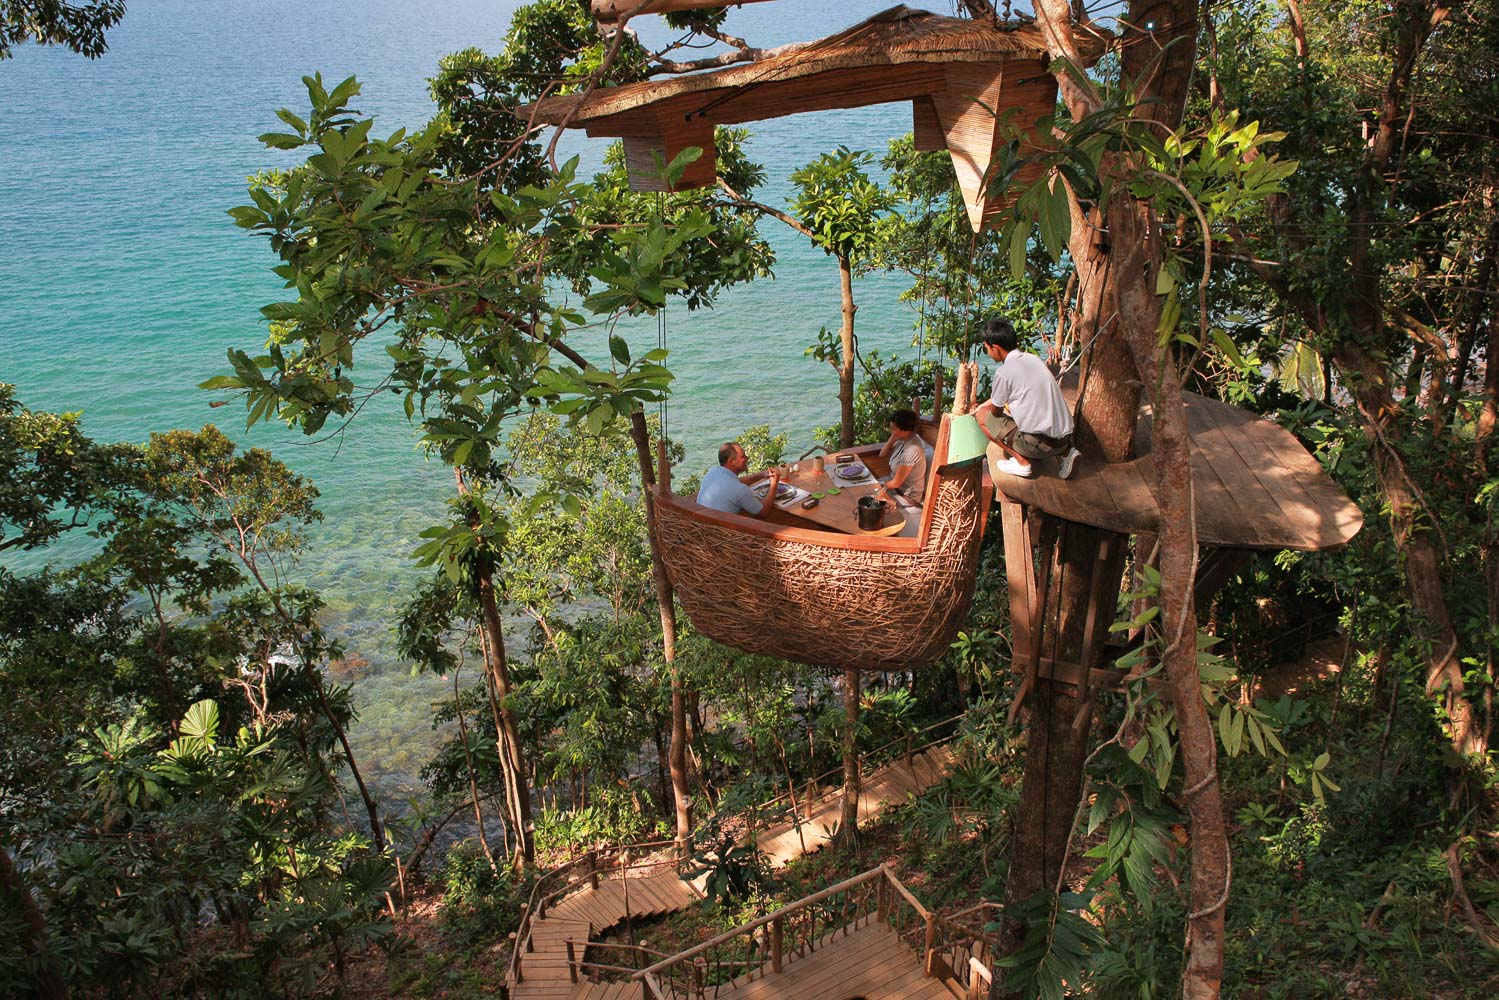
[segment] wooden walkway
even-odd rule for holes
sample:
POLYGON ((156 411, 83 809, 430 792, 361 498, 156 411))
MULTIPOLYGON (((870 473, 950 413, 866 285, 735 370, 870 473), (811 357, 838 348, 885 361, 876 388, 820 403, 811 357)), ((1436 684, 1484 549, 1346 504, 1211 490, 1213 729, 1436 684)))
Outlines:
MULTIPOLYGON (((874 818, 886 805, 903 803, 911 796, 920 793, 940 780, 952 766, 953 754, 946 746, 936 746, 914 755, 909 768, 903 760, 865 775, 861 783, 858 814, 861 823, 874 818)), ((841 810, 842 792, 841 787, 809 803, 802 803, 800 823, 788 821, 765 830, 757 839, 758 846, 773 867, 782 867, 804 854, 813 852, 830 841, 834 835, 841 810)))
POLYGON ((920 958, 887 926, 874 922, 803 957, 787 961, 783 971, 721 990, 718 995, 735 1000, 850 1000, 952 1000, 954 994, 941 980, 925 977, 920 958))
MULTIPOLYGON (((522 957, 520 981, 507 980, 511 1000, 633 1000, 641 996, 641 983, 590 982, 582 973, 576 983, 572 982, 566 945, 573 940, 575 957, 581 961, 588 942, 629 917, 656 917, 681 910, 704 897, 700 885, 679 878, 672 870, 601 879, 597 888, 586 887, 552 905, 531 923, 531 950, 522 957)), ((719 997, 857 997, 915 1000, 953 996, 936 980, 922 979, 920 961, 886 929, 871 926, 787 966, 784 972, 753 982, 718 989, 719 997), (854 982, 853 965, 871 969, 870 985, 830 993, 820 990, 832 983, 854 982), (852 955, 845 964, 839 956, 852 955), (773 988, 791 992, 764 992, 773 988)), ((950 767, 954 756, 944 745, 913 755, 910 766, 902 759, 864 775, 859 803, 860 822, 873 818, 888 804, 902 802, 939 781, 950 767)), ((841 788, 816 799, 804 812, 799 831, 789 822, 764 830, 757 842, 774 866, 783 866, 804 853, 815 850, 830 841, 840 810, 841 788)))

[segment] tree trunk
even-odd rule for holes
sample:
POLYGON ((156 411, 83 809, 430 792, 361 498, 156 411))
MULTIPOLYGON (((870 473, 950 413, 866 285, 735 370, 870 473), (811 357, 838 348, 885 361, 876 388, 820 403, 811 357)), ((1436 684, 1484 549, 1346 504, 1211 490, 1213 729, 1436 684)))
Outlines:
POLYGON ((373 843, 377 852, 383 853, 386 845, 385 837, 376 802, 368 789, 357 764, 356 758, 343 726, 338 720, 327 697, 321 674, 311 662, 304 657, 303 666, 316 692, 322 714, 333 730, 336 738, 339 742, 367 814, 370 823, 373 843))
POLYGON ((843 767, 843 792, 838 830, 838 841, 843 844, 852 844, 858 840, 858 804, 861 792, 861 777, 857 746, 861 687, 858 669, 845 667, 844 678, 844 698, 845 718, 842 745, 843 767))
POLYGON ((647 512, 647 534, 662 631, 662 654, 670 675, 671 691, 671 735, 669 761, 675 813, 675 837, 679 851, 686 852, 691 832, 691 799, 687 761, 686 699, 679 671, 676 666, 676 624, 673 591, 661 552, 655 517, 654 487, 656 483, 647 426, 643 412, 637 409, 631 413, 631 435, 636 448, 647 512))
POLYGON ((478 594, 482 615, 485 666, 492 689, 492 704, 497 732, 497 747, 511 810, 516 860, 522 869, 535 863, 534 834, 527 777, 517 721, 511 702, 513 687, 509 673, 500 616, 493 584, 493 568, 486 561, 478 572, 478 594))
MULTIPOLYGON (((1069 837, 1083 786, 1083 770, 1090 743, 1090 727, 1073 728, 1079 704, 1070 687, 1041 681, 1029 697, 1025 773, 1016 818, 1011 867, 1005 893, 1006 908, 1015 907, 1040 893, 1054 891, 1060 881, 1069 837)), ((1115 462, 1130 459, 1140 390, 1133 360, 1117 329, 1117 276, 1121 265, 1137 267, 1138 261, 1096 239, 1097 223, 1074 204, 1072 253, 1079 273, 1079 339, 1087 348, 1082 361, 1075 442, 1087 462, 1115 462)), ((1035 638, 1058 659, 1076 663, 1084 659, 1086 614, 1094 573, 1103 574, 1100 593, 1117 594, 1124 570, 1126 545, 1115 545, 1112 559, 1100 564, 1097 555, 1104 532, 1081 524, 1068 524, 1061 534, 1047 607, 1055 609, 1035 638)), ((1026 926, 1007 919, 1001 925, 999 955, 1011 954, 1021 943, 1026 926)), ((1087 656, 1096 663, 1108 632, 1099 627, 1087 656)))
MULTIPOLYGON (((1117 220, 1135 211, 1125 188, 1111 199, 1105 216, 1072 200, 1072 234, 1068 247, 1079 273, 1079 339, 1084 355, 1075 443, 1087 461, 1122 461, 1131 457, 1133 431, 1138 412, 1139 383, 1120 314, 1120 288, 1140 282, 1147 260, 1143 243, 1123 238, 1117 220)), ((1081 794, 1089 738, 1088 727, 1073 730, 1076 699, 1043 682, 1031 697, 1026 772, 1017 819, 1017 836, 1005 898, 1007 907, 1059 886, 1067 843, 1081 794)), ((1134 113, 1174 129, 1180 122, 1195 56, 1196 5, 1185 0, 1132 0, 1128 24, 1157 26, 1146 45, 1136 28, 1124 48, 1123 73, 1143 97, 1160 97, 1159 102, 1142 102, 1134 113)), ((1085 616, 1094 573, 1103 574, 1103 592, 1114 594, 1123 575, 1125 546, 1116 546, 1113 558, 1103 565, 1097 562, 1098 531, 1070 524, 1059 546, 1059 557, 1048 604, 1057 608, 1056 620, 1045 622, 1035 639, 1058 658, 1077 662, 1088 642, 1095 657, 1101 650, 1106 630, 1085 636, 1085 616)), ((1037 0, 1033 7, 1053 57, 1082 65, 1069 0, 1037 0)), ((1057 72, 1059 91, 1075 121, 1097 110, 1091 93, 1064 72, 1057 72)), ((1012 954, 1025 928, 1008 919, 1001 924, 1000 954, 1012 954)), ((1004 993, 997 981, 993 994, 1004 993)))
POLYGON ((849 448, 855 444, 854 388, 855 362, 854 320, 856 309, 853 299, 851 261, 848 257, 839 256, 839 262, 842 321, 840 332, 841 354, 839 376, 840 425, 840 448, 849 448))
MULTIPOLYGON (((1161 628, 1165 640, 1161 656, 1175 713, 1185 780, 1184 796, 1189 814, 1192 846, 1190 904, 1186 933, 1187 957, 1182 976, 1182 995, 1192 1000, 1216 998, 1220 992, 1224 958, 1224 915, 1230 887, 1230 859, 1216 766, 1216 737, 1201 692, 1196 643, 1197 625, 1194 598, 1198 554, 1190 459, 1191 445, 1176 364, 1156 333, 1162 302, 1144 282, 1121 289, 1122 321, 1129 333, 1137 367, 1150 395, 1153 415, 1152 452, 1157 476, 1152 488, 1161 511, 1159 545, 1161 628)), ((1117 230, 1117 238, 1149 245, 1154 218, 1143 205, 1135 214, 1138 228, 1117 230)))
POLYGON ((70 995, 69 987, 57 967, 51 953, 45 917, 37 906, 29 889, 21 879, 5 846, 0 844, 0 895, 13 897, 17 902, 23 921, 23 951, 34 959, 39 966, 35 981, 36 995, 41 1000, 66 1000, 70 995))

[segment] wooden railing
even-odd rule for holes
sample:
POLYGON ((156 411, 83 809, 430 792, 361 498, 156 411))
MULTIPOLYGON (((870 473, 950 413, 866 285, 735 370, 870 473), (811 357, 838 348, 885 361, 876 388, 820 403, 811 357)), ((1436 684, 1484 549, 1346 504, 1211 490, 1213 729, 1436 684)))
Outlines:
POLYGON ((569 938, 566 942, 570 982, 577 983, 586 975, 594 982, 629 981, 638 972, 655 962, 671 957, 666 953, 640 945, 617 943, 594 942, 569 938), (588 960, 587 954, 589 950, 622 954, 622 964, 588 960))
MULTIPOLYGON (((874 762, 876 767, 901 759, 909 768, 917 754, 950 742, 957 736, 958 725, 965 716, 960 714, 916 730, 912 730, 860 755, 861 770, 874 762), (936 735, 946 729, 945 735, 936 735), (892 752, 899 750, 899 755, 892 752)), ((841 764, 803 782, 802 793, 795 798, 790 791, 784 792, 758 805, 754 811, 755 815, 783 818, 793 822, 804 821, 809 803, 820 800, 825 793, 841 785, 843 771, 841 764), (828 781, 837 778, 836 784, 828 781)))
POLYGON ((954 913, 937 916, 933 922, 934 928, 932 943, 926 954, 926 970, 929 975, 952 983, 961 996, 975 1000, 988 994, 988 986, 993 977, 988 965, 992 951, 993 939, 987 927, 999 919, 1002 908, 999 903, 983 902, 954 913))
MULTIPOLYGON (((533 951, 532 932, 534 921, 545 917, 548 909, 561 899, 587 885, 596 889, 602 878, 617 877, 655 867, 676 866, 683 863, 675 854, 656 857, 676 847, 673 840, 661 840, 592 850, 571 861, 547 871, 539 877, 522 909, 507 970, 507 980, 516 983, 524 982, 524 957, 533 951), (629 861, 633 857, 648 857, 647 861, 629 861)), ((964 716, 958 715, 906 733, 861 755, 861 764, 878 760, 898 749, 908 767, 916 754, 951 741, 957 735, 957 725, 964 716), (945 729, 945 735, 936 735, 945 729)), ((794 801, 789 791, 768 800, 755 809, 758 814, 784 809, 794 801)), ((826 779, 842 775, 841 766, 809 780, 804 787, 810 790, 826 779)), ((797 820, 796 810, 788 810, 788 819, 797 820)), ((797 802, 804 812, 807 798, 797 802)))
POLYGON ((927 954, 937 938, 937 917, 925 908, 886 866, 881 866, 804 898, 637 972, 633 978, 641 982, 646 1000, 708 1000, 733 987, 782 971, 785 963, 829 947, 855 931, 876 922, 887 926, 918 955, 927 954))
POLYGON ((681 862, 673 855, 654 857, 674 847, 674 841, 667 840, 593 850, 572 861, 547 871, 538 878, 521 912, 507 973, 509 981, 519 983, 524 981, 524 956, 534 950, 532 931, 534 921, 545 917, 547 910, 562 898, 583 887, 597 888, 603 878, 617 877, 655 867, 675 866, 681 862), (647 856, 645 861, 630 861, 629 858, 647 856))

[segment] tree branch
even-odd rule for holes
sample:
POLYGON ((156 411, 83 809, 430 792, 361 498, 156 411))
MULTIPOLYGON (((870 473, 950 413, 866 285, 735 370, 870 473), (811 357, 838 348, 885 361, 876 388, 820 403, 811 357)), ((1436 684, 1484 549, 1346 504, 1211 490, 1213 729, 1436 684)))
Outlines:
POLYGON ((717 181, 718 186, 738 204, 775 218, 802 234, 815 241, 817 237, 813 231, 793 216, 781 210, 751 200, 738 193, 725 181, 720 177, 717 181))

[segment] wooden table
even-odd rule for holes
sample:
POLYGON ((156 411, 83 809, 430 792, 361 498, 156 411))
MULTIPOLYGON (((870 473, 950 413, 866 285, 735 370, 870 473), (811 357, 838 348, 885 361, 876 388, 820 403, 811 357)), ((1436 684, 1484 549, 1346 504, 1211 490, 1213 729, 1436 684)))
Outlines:
MULTIPOLYGON (((777 510, 823 529, 860 535, 914 533, 919 524, 919 509, 914 512, 917 516, 908 518, 892 503, 886 512, 884 528, 875 531, 862 531, 857 526, 857 503, 860 498, 874 494, 879 488, 879 484, 845 485, 832 474, 836 464, 831 455, 826 458, 825 472, 815 473, 811 460, 802 460, 800 472, 783 481, 810 493, 825 492, 831 488, 839 489, 839 494, 823 496, 816 507, 807 510, 800 506, 805 497, 786 507, 777 506, 777 510)), ((877 476, 883 474, 880 466, 889 466, 878 457, 879 444, 837 453, 855 455, 855 461, 865 465, 877 476)))

